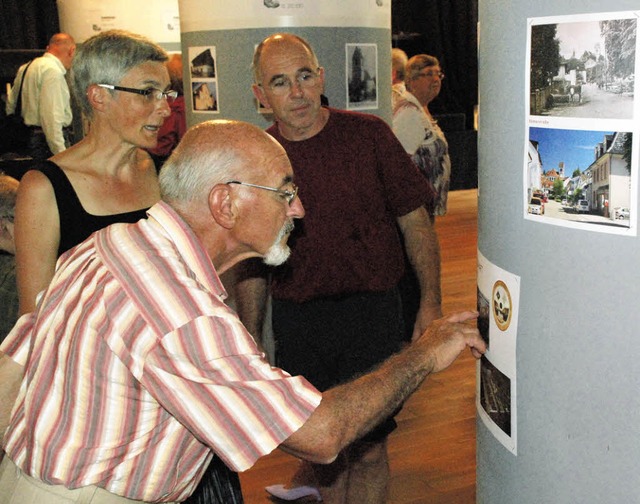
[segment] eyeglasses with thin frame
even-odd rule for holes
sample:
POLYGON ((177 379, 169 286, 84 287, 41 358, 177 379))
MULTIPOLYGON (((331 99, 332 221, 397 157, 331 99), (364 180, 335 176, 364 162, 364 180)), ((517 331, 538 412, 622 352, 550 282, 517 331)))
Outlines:
POLYGON ((443 80, 445 76, 444 77, 444 72, 441 71, 435 72, 432 70, 427 71, 429 72, 423 72, 425 73, 420 72, 417 77, 428 77, 432 80, 435 76, 441 79, 439 80, 443 80))
POLYGON ((291 205, 296 197, 298 192, 298 187, 292 183, 292 190, 287 190, 266 186, 248 183, 235 180, 231 180, 226 182, 226 184, 236 184, 270 191, 279 194, 282 198, 286 200, 289 205, 291 205))
MULTIPOLYGON (((275 95, 279 95, 281 96, 289 93, 293 87, 293 83, 289 77, 285 76, 276 76, 267 84, 269 88, 275 95)), ((301 70, 297 73, 295 79, 300 88, 305 89, 313 87, 317 84, 319 76, 319 67, 316 71, 308 70, 310 69, 301 70)), ((263 88, 263 83, 259 85, 263 88)))
POLYGON ((156 100, 154 101, 159 101, 163 99, 166 99, 168 103, 172 103, 178 96, 178 92, 173 90, 163 91, 154 87, 150 87, 143 89, 132 88, 106 84, 96 84, 100 87, 108 89, 132 93, 138 94, 144 96, 149 101, 156 100))
POLYGON ((432 78, 437 76, 441 80, 445 79, 445 74, 441 71, 434 72, 434 71, 423 72, 416 74, 420 77, 425 77, 432 78))

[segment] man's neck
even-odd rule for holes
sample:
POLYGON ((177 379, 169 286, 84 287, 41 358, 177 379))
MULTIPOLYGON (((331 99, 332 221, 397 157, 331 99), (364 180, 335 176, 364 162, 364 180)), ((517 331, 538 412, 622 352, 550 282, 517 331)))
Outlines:
POLYGON ((279 122, 277 122, 278 131, 284 138, 290 141, 302 141, 313 137, 323 130, 329 120, 330 114, 329 108, 321 107, 318 112, 318 118, 312 125, 306 128, 301 128, 297 129, 284 126, 279 122))

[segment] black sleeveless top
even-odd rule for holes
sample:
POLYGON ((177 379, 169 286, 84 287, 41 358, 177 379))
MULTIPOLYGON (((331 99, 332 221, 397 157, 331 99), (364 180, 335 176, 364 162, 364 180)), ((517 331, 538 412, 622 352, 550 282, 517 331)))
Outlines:
POLYGON ((146 208, 129 212, 111 215, 92 215, 85 211, 74 189, 66 175, 60 167, 54 163, 48 160, 35 167, 49 179, 53 187, 58 208, 60 224, 60 242, 58 250, 58 257, 71 248, 82 242, 94 232, 114 223, 124 222, 134 223, 142 218, 146 218, 146 208))

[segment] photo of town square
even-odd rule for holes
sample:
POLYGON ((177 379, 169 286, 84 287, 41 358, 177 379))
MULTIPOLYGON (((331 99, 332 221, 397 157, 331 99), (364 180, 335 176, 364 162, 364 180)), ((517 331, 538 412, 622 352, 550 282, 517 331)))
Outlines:
POLYGON ((545 116, 632 119, 635 81, 635 54, 637 30, 637 19, 619 19, 534 25, 531 29, 530 80, 530 114, 545 116))
POLYGON ((529 131, 529 142, 526 172, 526 210, 528 217, 535 218, 539 216, 578 223, 608 226, 629 227, 631 212, 631 155, 632 133, 626 132, 568 130, 531 127, 529 131))

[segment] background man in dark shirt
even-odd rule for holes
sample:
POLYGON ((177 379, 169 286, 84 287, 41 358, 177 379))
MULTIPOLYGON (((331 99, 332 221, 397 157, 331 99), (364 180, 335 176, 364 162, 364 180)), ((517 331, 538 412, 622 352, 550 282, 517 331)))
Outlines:
MULTIPOLYGON (((438 240, 424 206, 432 192, 386 123, 375 116, 342 111, 320 105, 325 76, 313 50, 305 40, 290 34, 275 34, 262 41, 254 55, 254 95, 274 113, 275 124, 268 130, 284 147, 294 167, 300 192, 306 203, 306 218, 291 237, 291 257, 286 264, 272 272, 271 289, 277 365, 290 372, 306 376, 319 390, 326 390, 370 369, 401 348, 403 337, 403 318, 397 285, 404 272, 403 243, 421 284, 420 308, 413 333, 416 338, 441 314, 439 252, 438 240)), ((292 483, 318 486, 324 502, 385 503, 389 475, 386 440, 397 424, 391 416, 364 439, 349 447, 337 462, 329 466, 311 466, 312 479, 308 467, 302 467, 292 483)), ((238 283, 237 306, 250 331, 257 332, 261 326, 267 282, 246 273, 249 279, 238 283)), ((278 488, 267 487, 286 497, 278 488)))

